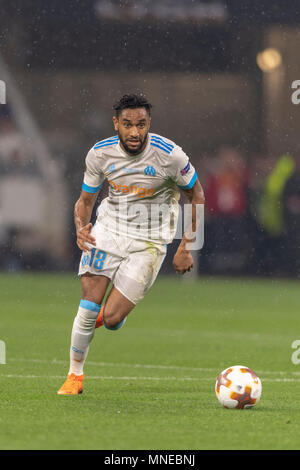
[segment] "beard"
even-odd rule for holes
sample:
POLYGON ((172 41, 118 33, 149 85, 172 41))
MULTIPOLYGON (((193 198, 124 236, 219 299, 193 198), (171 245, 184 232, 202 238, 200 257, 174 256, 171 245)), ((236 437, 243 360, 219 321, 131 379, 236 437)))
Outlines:
MULTIPOLYGON (((135 149, 130 149, 126 143, 118 133, 119 139, 125 151, 130 155, 139 155, 137 154, 141 153, 141 149, 142 149, 147 139, 148 135, 148 133, 147 133, 144 138, 145 139, 141 140, 139 138, 138 142, 141 144, 135 149)), ((137 142, 137 141, 138 140, 134 141, 137 142)))

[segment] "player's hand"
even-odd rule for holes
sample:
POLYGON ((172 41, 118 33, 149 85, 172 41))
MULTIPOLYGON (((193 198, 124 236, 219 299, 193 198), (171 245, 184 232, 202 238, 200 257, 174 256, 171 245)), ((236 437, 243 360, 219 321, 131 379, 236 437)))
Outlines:
POLYGON ((80 249, 80 250, 85 251, 90 250, 90 247, 87 246, 86 243, 96 246, 96 241, 94 237, 90 234, 92 227, 92 223, 90 223, 77 230, 77 244, 80 249))
POLYGON ((180 274, 184 274, 185 272, 189 272, 193 267, 193 259, 191 253, 188 251, 179 247, 173 259, 173 265, 176 272, 180 274))

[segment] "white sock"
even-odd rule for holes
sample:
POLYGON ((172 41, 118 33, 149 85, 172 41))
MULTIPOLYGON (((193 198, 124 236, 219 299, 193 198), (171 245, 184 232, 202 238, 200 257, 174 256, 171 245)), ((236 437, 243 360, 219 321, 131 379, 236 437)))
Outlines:
POLYGON ((81 300, 79 308, 73 324, 71 339, 70 356, 70 365, 69 374, 73 373, 77 375, 82 375, 85 361, 88 353, 89 347, 94 335, 96 320, 102 306, 87 300, 81 300))

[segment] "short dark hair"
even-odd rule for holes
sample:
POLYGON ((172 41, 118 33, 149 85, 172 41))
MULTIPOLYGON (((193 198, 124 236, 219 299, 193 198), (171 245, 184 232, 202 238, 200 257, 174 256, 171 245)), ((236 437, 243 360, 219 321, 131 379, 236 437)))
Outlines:
POLYGON ((122 96, 119 100, 119 101, 114 104, 113 108, 116 112, 116 116, 119 117, 119 116, 122 111, 122 110, 130 108, 130 109, 145 108, 149 115, 150 117, 152 105, 150 104, 145 95, 141 93, 142 94, 126 94, 122 96))

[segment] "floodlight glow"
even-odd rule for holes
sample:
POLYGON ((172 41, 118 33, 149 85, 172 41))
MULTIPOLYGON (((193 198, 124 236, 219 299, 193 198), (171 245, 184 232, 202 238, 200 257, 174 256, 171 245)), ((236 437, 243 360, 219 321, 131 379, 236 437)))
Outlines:
POLYGON ((268 48, 257 54, 257 64, 263 72, 271 72, 280 66, 282 62, 282 57, 280 53, 277 49, 272 48, 268 48))

